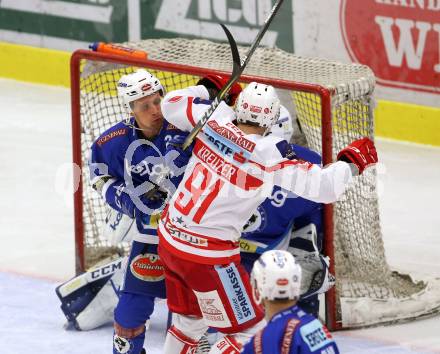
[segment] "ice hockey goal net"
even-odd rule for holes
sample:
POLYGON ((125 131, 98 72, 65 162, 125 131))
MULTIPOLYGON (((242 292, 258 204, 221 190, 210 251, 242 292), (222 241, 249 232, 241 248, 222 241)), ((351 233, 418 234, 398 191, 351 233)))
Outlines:
MULTIPOLYGON (((75 195, 75 221, 77 270, 84 270, 106 255, 125 252, 127 245, 111 246, 100 234, 100 228, 105 216, 105 207, 100 197, 90 188, 87 164, 88 151, 92 143, 103 131, 121 120, 123 115, 116 91, 116 83, 121 75, 142 66, 156 75, 168 91, 194 84, 201 76, 213 71, 230 72, 232 63, 228 45, 201 40, 178 39, 147 40, 136 43, 125 43, 126 46, 147 51, 149 59, 145 60, 80 50, 73 54, 71 64, 74 162, 82 168, 80 183, 75 195)), ((392 271, 386 262, 379 217, 375 167, 371 168, 353 184, 341 201, 324 207, 324 251, 333 260, 332 269, 337 279, 336 287, 326 295, 326 311, 327 323, 331 329, 363 326, 414 318, 436 312, 440 307, 439 292, 431 283, 414 281, 408 276, 392 271)), ((368 67, 355 64, 343 64, 320 59, 301 58, 278 49, 259 48, 253 56, 240 81, 244 85, 254 80, 270 84, 279 89, 283 103, 297 119, 303 132, 297 129, 296 136, 314 150, 322 154, 324 164, 330 163, 339 150, 355 139, 364 136, 374 138, 372 93, 375 85, 374 75, 368 67)), ((240 54, 244 56, 248 48, 240 47, 240 54)))

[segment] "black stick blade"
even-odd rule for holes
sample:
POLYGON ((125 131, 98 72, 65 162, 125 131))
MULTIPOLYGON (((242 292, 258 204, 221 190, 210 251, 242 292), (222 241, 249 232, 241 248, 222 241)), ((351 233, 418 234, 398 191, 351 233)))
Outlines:
POLYGON ((241 63, 238 48, 236 42, 234 38, 227 27, 223 24, 220 24, 226 35, 227 36, 231 51, 233 62, 233 66, 232 75, 230 76, 234 77, 237 75, 240 70, 241 63))

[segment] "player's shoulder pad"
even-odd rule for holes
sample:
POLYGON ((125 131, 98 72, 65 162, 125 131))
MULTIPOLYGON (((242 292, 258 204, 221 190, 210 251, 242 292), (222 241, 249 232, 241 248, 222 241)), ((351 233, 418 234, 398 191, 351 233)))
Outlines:
POLYGON ((295 153, 295 152, 292 148, 291 144, 289 144, 286 140, 282 140, 275 144, 282 157, 286 159, 293 160, 298 158, 295 153))
POLYGON ((251 140, 255 142, 255 147, 253 153, 253 159, 258 162, 264 165, 277 164, 283 160, 285 160, 280 151, 277 147, 277 144, 281 142, 282 139, 272 134, 266 136, 262 136, 254 135, 251 140))
POLYGON ((110 141, 118 137, 126 136, 129 132, 130 128, 126 126, 123 122, 120 122, 107 130, 102 134, 100 136, 95 142, 95 146, 101 147, 110 141))
POLYGON ((314 164, 321 164, 322 160, 321 156, 317 153, 303 146, 298 145, 294 144, 291 144, 293 150, 297 158, 310 162, 314 164))

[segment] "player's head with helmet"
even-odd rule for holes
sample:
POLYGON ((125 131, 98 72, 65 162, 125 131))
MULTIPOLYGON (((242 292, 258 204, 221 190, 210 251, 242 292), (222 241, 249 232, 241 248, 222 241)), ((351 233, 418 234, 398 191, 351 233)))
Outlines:
MULTIPOLYGON (((205 86, 210 94, 210 98, 214 99, 218 92, 225 86, 229 79, 229 77, 224 75, 213 74, 209 74, 201 78, 197 83, 197 85, 201 85, 205 86)), ((236 82, 231 87, 224 99, 225 103, 226 103, 230 106, 234 106, 237 98, 242 91, 240 84, 236 82)))
POLYGON ((240 124, 244 124, 263 128, 266 133, 278 119, 280 114, 280 101, 276 92, 272 86, 255 82, 251 82, 242 92, 238 97, 235 108, 237 123, 240 124))
POLYGON ((292 118, 291 118, 290 114, 284 106, 281 106, 279 119, 273 124, 270 130, 270 134, 281 138, 289 142, 291 141, 294 131, 292 118))
POLYGON ((163 122, 163 116, 161 110, 161 99, 164 95, 165 91, 159 79, 144 69, 140 69, 132 73, 124 75, 119 79, 117 87, 118 93, 128 114, 128 117, 125 122, 130 125, 130 117, 134 116, 138 127, 148 137, 155 136, 161 129, 163 122))
POLYGON ((280 250, 272 250, 263 253, 259 259, 254 264, 251 274, 251 282, 253 289, 254 298, 257 303, 262 303, 264 306, 272 302, 296 302, 299 298, 300 294, 301 274, 301 267, 296 262, 292 254, 286 251, 280 250))

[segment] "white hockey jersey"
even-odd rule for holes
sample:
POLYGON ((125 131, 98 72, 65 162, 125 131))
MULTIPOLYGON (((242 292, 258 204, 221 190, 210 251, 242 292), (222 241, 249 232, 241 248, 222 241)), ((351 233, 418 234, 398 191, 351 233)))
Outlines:
MULTIPOLYGON (((336 162, 324 168, 296 159, 287 141, 271 135, 265 137, 253 134, 246 134, 234 125, 235 113, 229 106, 222 102, 197 137, 192 156, 186 169, 183 179, 172 198, 159 226, 160 244, 178 257, 204 264, 225 264, 239 260, 239 240, 243 226, 255 210, 270 194, 274 185, 278 185, 302 197, 313 201, 327 203, 336 201, 343 192, 352 179, 350 167, 344 162, 336 162)), ((190 131, 210 105, 208 91, 202 86, 195 86, 168 93, 163 100, 162 109, 165 119, 183 131, 190 131)))

